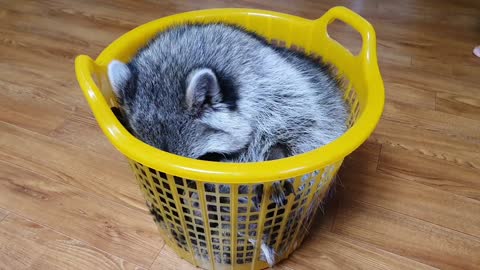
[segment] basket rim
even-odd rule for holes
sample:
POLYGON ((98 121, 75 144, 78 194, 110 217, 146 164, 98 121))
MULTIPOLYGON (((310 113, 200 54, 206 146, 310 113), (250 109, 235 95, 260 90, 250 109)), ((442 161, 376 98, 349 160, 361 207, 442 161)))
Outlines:
MULTIPOLYGON (((277 160, 246 163, 229 163, 205 161, 180 156, 160 150, 143 142, 132 135, 122 126, 110 109, 104 97, 92 78, 93 71, 99 66, 106 65, 109 61, 121 48, 121 44, 127 44, 131 40, 168 20, 194 20, 206 15, 258 14, 279 19, 301 21, 310 23, 314 21, 287 14, 259 9, 231 8, 224 9, 206 9, 180 13, 157 19, 137 27, 121 36, 104 49, 95 61, 84 55, 78 56, 75 60, 75 68, 78 82, 96 118, 98 123, 109 140, 119 151, 129 159, 161 172, 197 181, 204 182, 234 184, 249 184, 274 181, 299 176, 340 162, 348 155, 356 149, 368 138, 375 128, 383 112, 384 100, 384 88, 377 62, 376 53, 376 41, 374 29, 366 20, 355 14, 357 20, 361 20, 362 25, 354 28, 360 31, 365 31, 368 38, 368 52, 366 61, 362 62, 364 69, 370 71, 366 75, 367 98, 365 103, 368 104, 353 125, 340 137, 326 145, 311 151, 290 157, 277 160)), ((337 13, 352 16, 353 12, 343 7, 334 7, 326 13, 337 13)))

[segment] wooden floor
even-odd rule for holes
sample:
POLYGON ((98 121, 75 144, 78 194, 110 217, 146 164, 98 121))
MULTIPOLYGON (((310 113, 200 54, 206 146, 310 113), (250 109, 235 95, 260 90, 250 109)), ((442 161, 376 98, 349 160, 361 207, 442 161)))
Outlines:
MULTIPOLYGON (((309 238, 293 256, 279 265, 278 269, 480 269, 480 60, 471 54, 473 47, 480 43, 480 2, 476 0, 451 1, 423 0, 386 1, 382 0, 264 1, 253 0, 231 1, 202 1, 52 0, 48 1, 0 0, 0 269, 193 269, 166 247, 158 234, 126 162, 109 144, 96 124, 74 77, 73 60, 77 54, 97 55, 108 44, 124 32, 153 19, 187 10, 218 7, 250 7, 275 10, 314 19, 331 7, 340 4, 352 8, 374 24, 378 37, 378 54, 388 100, 383 117, 374 135, 344 163, 335 199, 326 206, 324 216, 319 216, 309 238)), ((333 25, 335 36, 349 46, 359 45, 351 31, 333 25)))

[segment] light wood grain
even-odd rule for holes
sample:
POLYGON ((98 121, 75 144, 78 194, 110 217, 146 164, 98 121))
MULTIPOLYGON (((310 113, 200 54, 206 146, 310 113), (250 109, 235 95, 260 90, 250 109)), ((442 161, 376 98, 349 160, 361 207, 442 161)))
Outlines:
POLYGON ((51 238, 51 234, 55 235, 55 233, 35 223, 29 223, 24 220, 21 223, 19 218, 11 214, 10 217, 4 219, 0 224, 0 251, 0 269, 29 269, 35 260, 37 260, 45 250, 43 243, 45 239, 40 238, 39 235, 44 238, 51 238))
POLYGON ((12 165, 1 161, 0 188, 3 192, 0 198, 0 206, 27 217, 40 224, 99 248, 114 255, 118 256, 138 265, 148 267, 160 248, 164 245, 158 234, 150 216, 122 205, 112 203, 92 195, 72 186, 54 182, 42 176, 29 171, 25 168, 12 165))
POLYGON ((480 120, 480 98, 476 98, 466 97, 455 95, 443 93, 436 93, 436 110, 453 114, 476 120, 480 120))
POLYGON ((480 151, 480 145, 474 140, 466 140, 458 136, 448 136, 442 132, 432 129, 424 129, 413 126, 408 123, 404 123, 400 122, 395 119, 388 120, 382 118, 375 132, 369 139, 381 144, 399 148, 410 151, 414 154, 419 154, 445 161, 460 166, 468 168, 480 169, 480 157, 478 154, 480 151))
POLYGON ((0 223, 9 213, 7 210, 0 208, 0 223))
MULTIPOLYGON (((403 1, 383 0, 266 1, 250 0, 231 1, 219 0, 198 1, 62 0, 0 0, 0 140, 0 269, 163 269, 195 269, 164 245, 146 208, 141 194, 125 159, 110 145, 98 126, 76 82, 73 67, 75 55, 85 54, 95 57, 112 41, 130 29, 157 18, 194 9, 230 7, 266 8, 315 20, 334 5, 343 5, 357 12, 374 25, 377 36, 378 59, 386 91, 385 113, 373 135, 344 162, 337 181, 335 197, 326 202, 315 219, 306 242, 289 258, 274 268, 279 270, 336 269, 478 269, 480 254, 480 75, 480 60, 472 55, 472 48, 480 43, 480 1, 408 0, 403 1)), ((358 48, 361 42, 355 31, 337 22, 329 27, 329 34, 348 48, 358 48)))
MULTIPOLYGON (((447 93, 472 97, 476 99, 478 91, 478 83, 471 80, 460 79, 454 76, 446 76, 420 68, 413 68, 412 66, 392 65, 385 64, 380 66, 383 67, 382 72, 385 81, 387 82, 386 86, 388 90, 388 82, 407 84, 413 87, 421 89, 426 91, 447 93)), ((471 60, 472 57, 461 57, 462 61, 468 59, 472 61, 479 61, 475 59, 471 60)), ((474 44, 471 48, 464 48, 464 50, 468 50, 470 54, 474 44)), ((391 51, 399 49, 394 47, 393 47, 391 51)))
POLYGON ((143 269, 120 258, 91 247, 79 241, 58 233, 52 230, 13 214, 10 214, 0 225, 0 242, 3 243, 0 247, 0 269, 78 269, 82 268, 89 269, 143 269))
POLYGON ((160 252, 151 266, 151 269, 174 270, 190 270, 199 269, 194 266, 188 262, 183 260, 169 247, 165 245, 160 252))
POLYGON ((369 247, 335 234, 323 232, 307 240, 299 250, 295 253, 285 262, 281 265, 295 269, 297 265, 302 265, 302 269, 433 269, 432 267, 407 259, 371 246, 369 247))
POLYGON ((472 83, 478 83, 478 75, 480 71, 480 66, 477 59, 477 61, 476 61, 472 63, 454 63, 452 66, 452 72, 454 77, 462 80, 474 82, 472 83))
POLYGON ((406 107, 422 108, 426 109, 435 110, 436 100, 435 92, 428 91, 412 85, 406 82, 394 82, 386 81, 386 85, 388 86, 388 91, 386 91, 386 99, 389 101, 394 101, 401 104, 406 107))
POLYGON ((479 173, 478 169, 460 167, 453 163, 433 157, 431 157, 394 147, 383 145, 378 168, 382 172, 392 175, 419 182, 420 183, 460 195, 480 200, 480 188, 479 173))
MULTIPOLYGON (((382 145, 374 142, 371 140, 366 142, 353 152, 350 156, 346 157, 342 166, 341 172, 346 171, 351 171, 358 172, 356 171, 369 172, 375 172, 378 166, 378 162, 382 145)), ((343 184, 343 177, 340 173, 339 177, 340 183, 338 184, 343 184)))
POLYGON ((119 165, 123 168, 125 159, 122 155, 118 153, 114 146, 108 143, 108 139, 104 135, 90 111, 83 107, 77 107, 73 113, 66 119, 62 125, 57 127, 56 129, 49 133, 49 136, 57 140, 82 148, 83 151, 92 152, 96 154, 120 161, 119 165))
POLYGON ((49 137, 38 134, 7 124, 0 124, 0 130, 4 135, 0 140, 0 155, 8 162, 35 172, 56 182, 63 183, 77 187, 90 193, 118 203, 125 203, 134 208, 145 210, 145 204, 128 165, 123 159, 110 159, 73 145, 64 143, 49 137), (9 141, 15 141, 15 144, 10 144, 9 141), (40 153, 33 156, 32 153, 40 153))
POLYGON ((384 250, 392 252, 419 262, 431 265, 443 269, 476 269, 480 263, 480 241, 461 233, 414 218, 408 218, 407 216, 390 211, 383 208, 345 200, 342 204, 337 216, 335 226, 333 232, 362 241, 370 243, 384 250))
POLYGON ((394 120, 410 127, 435 131, 447 136, 455 138, 460 138, 468 142, 476 143, 480 143, 480 125, 478 125, 478 121, 446 113, 415 107, 407 107, 400 103, 394 102, 387 102, 385 106, 384 119, 389 120, 394 120))
POLYGON ((302 265, 302 269, 433 269, 432 267, 407 259, 371 246, 368 247, 359 243, 328 232, 323 232, 307 239, 300 249, 291 256, 288 261, 283 262, 280 266, 289 267, 295 270, 297 265, 302 265))
POLYGON ((412 58, 411 66, 416 70, 424 70, 434 74, 438 74, 440 76, 444 76, 451 77, 453 74, 453 69, 451 60, 447 57, 443 57, 442 55, 430 56, 423 56, 417 55, 412 58))
POLYGON ((3 90, 0 94, 0 120, 13 124, 27 128, 40 133, 47 134, 62 124, 73 110, 73 108, 47 99, 44 94, 33 87, 18 86, 4 81, 0 81, 0 86, 3 90), (42 118, 37 120, 34 114, 41 114, 42 118))
POLYGON ((380 207, 397 212, 431 223, 480 238, 480 202, 411 181, 397 177, 393 177, 382 173, 368 172, 369 173, 344 171, 342 178, 344 187, 342 195, 372 205, 380 207))

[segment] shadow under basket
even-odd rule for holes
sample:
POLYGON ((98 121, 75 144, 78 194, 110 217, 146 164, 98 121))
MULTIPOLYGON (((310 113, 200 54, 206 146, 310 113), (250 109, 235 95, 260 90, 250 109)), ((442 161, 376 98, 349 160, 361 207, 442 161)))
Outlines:
POLYGON ((289 256, 300 244, 306 236, 316 211, 324 199, 344 158, 361 145, 373 131, 383 111, 384 99, 384 89, 376 58, 376 41, 374 29, 368 22, 353 12, 343 7, 334 7, 317 20, 309 20, 289 15, 269 11, 248 9, 217 9, 188 12, 162 18, 143 25, 127 33, 112 43, 94 60, 84 55, 78 56, 75 63, 77 79, 94 114, 100 127, 113 145, 128 159, 149 208, 164 240, 181 257, 196 266, 207 269, 262 269, 269 266, 262 257, 262 244, 274 247, 277 262, 289 256), (157 33, 172 25, 188 21, 201 23, 222 22, 240 25, 264 37, 270 42, 306 52, 334 66, 340 79, 345 83, 344 97, 350 106, 349 129, 341 137, 329 144, 314 151, 288 158, 266 162, 234 164, 203 161, 177 156, 154 148, 133 137, 121 124, 110 109, 117 105, 107 77, 107 64, 114 59, 128 61, 157 33), (357 30, 362 37, 362 47, 359 55, 354 55, 328 35, 327 26, 335 20, 340 20, 357 30), (276 205, 270 198, 273 182, 290 182, 293 187, 284 205, 276 205), (262 193, 262 200, 255 203, 255 196, 262 193))

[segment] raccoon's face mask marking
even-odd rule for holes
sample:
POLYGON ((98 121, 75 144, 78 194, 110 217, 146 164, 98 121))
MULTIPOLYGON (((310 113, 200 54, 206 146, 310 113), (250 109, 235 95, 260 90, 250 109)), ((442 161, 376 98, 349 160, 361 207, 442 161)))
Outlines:
POLYGON ((215 73, 210 69, 204 68, 191 71, 186 78, 160 78, 160 82, 152 81, 142 81, 143 77, 131 70, 129 66, 119 61, 112 61, 108 68, 109 79, 113 90, 123 107, 129 126, 136 137, 153 146, 165 151, 184 156, 214 161, 226 160, 230 156, 243 149, 248 145, 252 128, 249 121, 233 108, 231 99, 226 102, 225 92, 230 89, 223 89, 215 73), (171 85, 182 85, 184 89, 172 89, 171 85), (178 80, 173 82, 168 80, 178 80))

